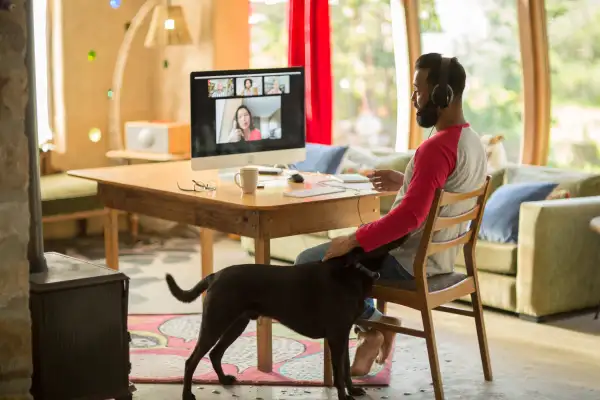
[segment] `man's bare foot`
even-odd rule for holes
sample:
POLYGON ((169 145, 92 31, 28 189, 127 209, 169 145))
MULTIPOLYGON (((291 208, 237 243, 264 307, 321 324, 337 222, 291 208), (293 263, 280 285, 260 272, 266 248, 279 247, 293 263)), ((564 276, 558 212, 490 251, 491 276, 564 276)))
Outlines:
POLYGON ((356 352, 353 363, 351 367, 351 376, 363 376, 369 373, 374 362, 377 357, 384 342, 384 337, 382 333, 376 330, 372 329, 366 332, 358 332, 358 343, 356 352))
MULTIPOLYGON (((379 364, 384 364, 389 357, 391 353, 396 334, 395 332, 388 330, 382 331, 383 341, 378 355, 376 361, 379 364)), ((388 323, 392 325, 401 326, 401 322, 398 318, 386 316, 382 316, 382 317, 378 322, 388 323)))

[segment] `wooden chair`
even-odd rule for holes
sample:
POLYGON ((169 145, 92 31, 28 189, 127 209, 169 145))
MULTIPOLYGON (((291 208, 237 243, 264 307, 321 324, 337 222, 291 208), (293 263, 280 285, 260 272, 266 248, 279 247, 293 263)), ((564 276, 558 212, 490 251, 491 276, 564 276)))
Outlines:
MULTIPOLYGON (((467 193, 451 193, 441 190, 437 191, 424 227, 422 239, 414 261, 414 280, 392 282, 378 281, 373 289, 372 297, 376 299, 378 308, 385 313, 386 302, 402 305, 421 311, 424 330, 412 329, 375 321, 363 324, 379 330, 389 330, 426 339, 429 360, 436 400, 444 400, 444 395, 431 310, 435 310, 473 317, 475 321, 485 380, 489 382, 493 379, 485 330, 474 251, 484 207, 487 198, 490 179, 489 175, 484 185, 477 190, 467 193), (426 278, 426 263, 428 256, 463 244, 467 274, 452 273, 426 278), (453 240, 442 242, 432 242, 433 234, 438 231, 468 221, 472 221, 466 233, 453 240), (470 211, 455 217, 439 217, 441 207, 470 199, 476 199, 476 205, 470 211), (471 295, 473 310, 466 310, 444 306, 444 304, 457 300, 466 295, 471 295)), ((327 375, 330 371, 326 361, 325 374, 325 383, 331 382, 327 375)))

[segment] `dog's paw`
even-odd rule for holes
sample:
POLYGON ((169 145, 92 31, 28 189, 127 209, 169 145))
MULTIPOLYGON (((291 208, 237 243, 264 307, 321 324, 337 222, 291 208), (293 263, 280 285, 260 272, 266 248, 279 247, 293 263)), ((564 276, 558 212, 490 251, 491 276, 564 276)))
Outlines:
POLYGON ((348 393, 352 396, 362 396, 366 394, 366 390, 360 387, 352 387, 348 389, 348 393))
POLYGON ((184 393, 182 397, 182 400, 196 400, 196 399, 195 395, 191 392, 187 393, 184 393))
POLYGON ((223 377, 219 379, 220 384, 227 386, 235 384, 237 382, 237 378, 235 376, 229 375, 224 375, 223 377))

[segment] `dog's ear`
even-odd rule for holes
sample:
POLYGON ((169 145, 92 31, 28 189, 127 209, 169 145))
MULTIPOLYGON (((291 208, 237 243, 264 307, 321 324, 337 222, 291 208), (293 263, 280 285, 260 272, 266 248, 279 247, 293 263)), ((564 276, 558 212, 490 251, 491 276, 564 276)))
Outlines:
POLYGON ((369 252, 363 252, 362 254, 358 254, 358 259, 364 266, 373 271, 378 271, 382 266, 385 259, 389 256, 389 252, 397 248, 402 246, 406 241, 410 235, 406 235, 369 252))
POLYGON ((493 137, 492 137, 489 142, 490 145, 494 145, 504 140, 504 136, 502 135, 497 135, 493 137))

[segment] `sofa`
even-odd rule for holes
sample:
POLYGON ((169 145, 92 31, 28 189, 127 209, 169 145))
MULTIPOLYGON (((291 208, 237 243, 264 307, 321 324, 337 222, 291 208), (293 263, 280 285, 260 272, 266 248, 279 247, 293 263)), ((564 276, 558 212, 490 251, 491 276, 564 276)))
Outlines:
POLYGON ((40 181, 43 222, 57 222, 71 220, 76 220, 80 222, 79 235, 86 235, 86 222, 87 218, 104 215, 105 211, 104 207, 97 196, 97 184, 87 180, 70 176, 65 173, 55 173, 41 176, 40 181))
MULTIPOLYGON (((568 191, 569 197, 520 203, 518 219, 518 243, 507 243, 478 240, 476 247, 476 258, 483 305, 519 314, 523 318, 539 322, 553 315, 597 306, 600 302, 600 236, 589 230, 589 223, 592 218, 600 215, 600 175, 543 167, 523 165, 511 165, 492 174, 491 194, 503 185, 527 182, 554 182, 558 184, 557 189, 568 191)), ((306 248, 326 242, 337 236, 352 232, 356 228, 350 228, 271 240, 271 253, 273 258, 292 263, 298 254, 306 248)), ((403 171, 414 153, 401 153, 374 158, 361 164, 345 159, 339 169, 346 171, 374 168, 379 169, 387 168, 403 171)), ((381 197, 381 214, 388 212, 393 202, 393 197, 381 197)), ((253 239, 242 237, 241 242, 243 248, 252 254, 254 248, 253 239)), ((457 259, 455 268, 457 272, 465 272, 464 256, 460 254, 457 259)))

